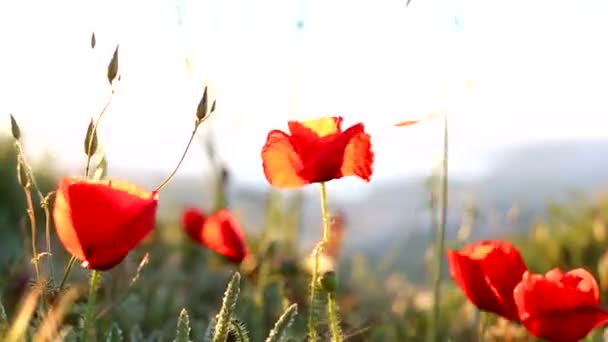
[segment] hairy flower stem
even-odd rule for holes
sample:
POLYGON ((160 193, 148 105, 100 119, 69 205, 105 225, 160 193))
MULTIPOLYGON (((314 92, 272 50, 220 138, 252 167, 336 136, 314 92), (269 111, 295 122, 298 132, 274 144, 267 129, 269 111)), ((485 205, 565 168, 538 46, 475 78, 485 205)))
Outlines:
MULTIPOLYGON (((330 324, 330 328, 333 342, 338 342, 342 341, 342 338, 340 330, 337 309, 337 305, 334 291, 328 291, 328 300, 327 307, 330 324)), ((326 186, 323 181, 320 185, 322 218, 323 224, 323 245, 329 243, 330 239, 330 234, 329 213, 327 205, 327 197, 326 186)), ((318 262, 318 255, 315 261, 318 262)))
POLYGON ((36 222, 31 193, 27 187, 24 187, 24 192, 26 197, 27 205, 27 211, 29 218, 31 226, 32 251, 32 255, 36 276, 36 280, 38 284, 41 278, 38 260, 38 254, 36 244, 36 222))
POLYGON ((198 128, 206 119, 210 117, 210 115, 208 115, 195 122, 195 126, 191 134, 190 138, 182 155, 178 163, 174 169, 165 180, 163 180, 159 186, 153 192, 158 192, 168 184, 175 175, 179 169, 184 160, 197 132, 198 128))
MULTIPOLYGON (((323 248, 328 243, 330 238, 329 215, 327 205, 327 199, 326 186, 325 182, 321 182, 320 185, 321 213, 322 211, 323 231, 322 240, 316 245, 314 252, 314 261, 313 272, 310 287, 309 307, 308 318, 308 333, 310 341, 316 341, 317 337, 315 307, 315 300, 317 289, 317 284, 319 277, 319 259, 323 248)), ((335 315, 329 320, 336 319, 337 322, 337 317, 335 315)))
POLYGON ((48 256, 49 269, 51 276, 53 283, 55 279, 54 267, 51 256, 52 256, 51 244, 50 231, 50 221, 51 219, 49 199, 53 192, 51 192, 45 197, 42 203, 42 206, 44 210, 45 216, 45 231, 46 247, 49 258, 48 256))
POLYGON ((96 295, 100 280, 100 274, 97 270, 92 270, 90 274, 90 283, 88 299, 85 318, 84 319, 84 326, 82 332, 82 341, 86 342, 89 336, 89 331, 91 324, 94 319, 93 317, 96 299, 96 295))
POLYGON ((445 238, 445 234, 447 219, 448 185, 448 120, 447 113, 444 113, 444 120, 443 143, 442 173, 441 192, 441 214, 439 224, 437 229, 434 271, 433 288, 433 305, 431 313, 430 327, 428 337, 428 342, 436 342, 438 338, 437 334, 440 310, 440 290, 442 274, 445 238))
POLYGON ((337 304, 334 292, 328 292, 328 314, 330 322, 330 329, 332 336, 332 342, 341 342, 342 340, 341 330, 339 324, 337 309, 337 304))

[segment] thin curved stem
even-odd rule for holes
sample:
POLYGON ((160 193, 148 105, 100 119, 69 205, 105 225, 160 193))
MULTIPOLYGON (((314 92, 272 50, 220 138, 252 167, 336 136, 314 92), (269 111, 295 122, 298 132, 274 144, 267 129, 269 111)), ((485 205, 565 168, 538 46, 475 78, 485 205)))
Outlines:
POLYGON ((184 151, 178 163, 172 172, 161 183, 153 192, 158 192, 168 184, 175 175, 179 169, 184 160, 197 132, 198 128, 210 115, 208 115, 202 119, 197 121, 184 151))
POLYGON ((33 204, 31 193, 27 187, 24 187, 25 194, 27 203, 27 211, 29 218, 31 226, 32 251, 33 260, 36 276, 36 280, 39 284, 41 275, 40 272, 38 258, 38 254, 36 244, 36 222, 33 204))
MULTIPOLYGON (((53 193, 54 192, 50 192, 44 199, 42 203, 42 207, 43 207, 45 215, 45 231, 46 245, 47 253, 52 256, 51 241, 50 232, 50 223, 51 217, 49 205, 48 200, 53 193)), ((55 282, 54 264, 53 266, 52 257, 50 257, 48 259, 49 264, 49 268, 51 275, 51 279, 55 282)))
MULTIPOLYGON (((92 146, 92 141, 93 141, 92 137, 96 135, 97 131, 98 124, 99 124, 102 117, 111 103, 113 96, 115 92, 112 90, 111 94, 102 110, 98 116, 93 128, 93 130, 91 134, 91 137, 87 143, 88 144, 87 149, 89 152, 92 146)), ((90 162, 92 157, 91 155, 87 155, 87 160, 85 168, 85 177, 88 177, 89 173, 90 166, 90 162)))
POLYGON ((72 256, 67 265, 63 276, 59 286, 59 290, 60 292, 63 288, 66 282, 68 276, 71 271, 76 260, 76 256, 72 256))

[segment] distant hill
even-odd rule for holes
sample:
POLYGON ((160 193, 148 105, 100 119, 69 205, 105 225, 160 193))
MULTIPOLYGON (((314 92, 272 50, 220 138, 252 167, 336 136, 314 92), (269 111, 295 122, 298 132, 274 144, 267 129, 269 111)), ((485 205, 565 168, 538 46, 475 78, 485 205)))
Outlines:
MULTIPOLYGON (((480 213, 479 223, 473 233, 477 236, 491 236, 504 233, 515 228, 524 230, 533 217, 543 214, 547 201, 551 199, 564 199, 572 189, 584 194, 608 190, 608 141, 575 141, 548 143, 540 143, 498 150, 491 159, 489 171, 483 177, 450 179, 448 233, 453 235, 460 222, 468 198, 472 197, 480 213), (519 217, 514 228, 506 224, 506 214, 514 204, 519 208, 519 217)), ((352 200, 345 204, 332 199, 331 206, 340 209, 346 214, 348 232, 345 247, 348 252, 358 251, 383 252, 383 247, 399 238, 407 240, 407 236, 413 232, 427 236, 432 230, 428 208, 429 194, 424 178, 406 178, 400 181, 382 182, 371 182, 368 193, 360 199, 352 200)), ((161 208, 161 216, 176 219, 181 207, 190 203, 207 207, 211 204, 209 184, 204 183, 205 175, 199 177, 178 177, 166 190, 161 208)), ((255 186, 234 184, 230 190, 231 207, 248 222, 247 230, 254 231, 263 225, 264 205, 269 188, 266 184, 255 186)), ((309 244, 318 238, 320 227, 318 196, 307 196, 301 222, 305 225, 302 241, 309 244)), ((137 180, 141 184, 150 188, 160 182, 164 175, 130 170, 112 170, 112 175, 137 180)))

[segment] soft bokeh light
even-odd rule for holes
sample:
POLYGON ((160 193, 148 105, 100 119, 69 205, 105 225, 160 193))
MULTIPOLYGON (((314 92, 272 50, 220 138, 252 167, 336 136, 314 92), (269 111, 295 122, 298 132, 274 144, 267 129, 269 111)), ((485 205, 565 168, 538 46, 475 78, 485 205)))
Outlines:
MULTIPOLYGON (((234 169, 237 180, 253 183, 264 182, 259 154, 268 130, 286 128, 286 120, 308 118, 328 114, 344 115, 346 125, 363 120, 372 135, 376 157, 376 180, 428 171, 441 144, 440 119, 417 127, 395 128, 393 123, 447 109, 451 120, 451 171, 467 173, 483 171, 485 159, 501 146, 550 139, 606 138, 608 53, 600 43, 608 27, 604 19, 608 4, 598 1, 567 2, 563 1, 480 1, 414 0, 406 9, 404 1, 284 1, 274 0, 256 1, 178 0, 172 1, 117 1, 95 2, 63 1, 7 1, 0 3, 0 114, 0 130, 9 130, 8 113, 13 113, 20 122, 30 153, 49 151, 75 168, 83 163, 82 142, 88 121, 102 108, 109 95, 105 69, 116 44, 120 44, 120 86, 99 130, 111 167, 169 170, 176 164, 191 131, 196 106, 204 85, 210 85, 219 107, 211 123, 221 157, 234 169), (89 44, 91 31, 96 33, 98 46, 92 51, 89 44)), ((203 153, 196 145, 185 162, 183 173, 198 173, 206 164, 203 153)))

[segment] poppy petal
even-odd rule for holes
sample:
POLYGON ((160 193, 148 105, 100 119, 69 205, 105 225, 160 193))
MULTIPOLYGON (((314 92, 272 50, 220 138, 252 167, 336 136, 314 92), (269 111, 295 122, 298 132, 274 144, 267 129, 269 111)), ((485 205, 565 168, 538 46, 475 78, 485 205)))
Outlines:
POLYGON ((594 277, 587 271, 583 269, 577 269, 564 273, 558 269, 554 269, 543 275, 526 272, 514 291, 514 297, 522 323, 535 336, 553 341, 564 342, 572 342, 581 340, 595 328, 606 323, 608 319, 608 312, 599 306, 599 289, 594 277))
POLYGON ((288 126, 291 134, 296 140, 314 141, 320 138, 341 132, 341 126, 343 119, 342 117, 325 117, 321 118, 302 121, 289 121, 288 126))
POLYGON ((245 258, 248 252, 245 236, 238 220, 227 210, 223 209, 210 217, 204 225, 202 233, 202 243, 217 253, 226 257, 231 261, 239 263, 245 258))
MULTIPOLYGON (((366 167, 371 171, 371 163, 367 166, 365 161, 359 160, 359 158, 370 156, 363 153, 359 155, 348 154, 352 158, 348 162, 346 167, 347 175, 343 174, 342 169, 343 169, 348 145, 353 142, 353 138, 363 133, 364 128, 363 124, 357 124, 338 134, 322 138, 312 157, 307 159, 301 158, 305 161, 304 166, 299 173, 300 177, 305 179, 312 183, 317 182, 323 182, 341 178, 345 176, 354 175, 359 175, 350 171, 360 171, 364 179, 369 180, 370 174, 368 174, 366 167)), ((365 148, 365 143, 363 139, 363 145, 356 141, 350 151, 359 152, 363 151, 357 150, 357 146, 365 148)))
POLYGON ((448 251, 448 263, 451 276, 472 303, 482 310, 492 312, 514 321, 519 321, 518 311, 513 298, 513 290, 521 280, 526 270, 525 264, 517 249, 509 243, 502 241, 487 240, 474 243, 465 247, 459 251, 448 251))
POLYGON ((369 134, 363 132, 363 125, 361 124, 361 131, 353 136, 347 146, 344 152, 343 163, 341 169, 342 176, 357 176, 367 182, 369 182, 371 178, 374 155, 371 149, 371 139, 369 134))
POLYGON ((119 181, 95 181, 79 177, 66 177, 60 181, 53 214, 56 228, 60 241, 69 252, 83 262, 87 267, 100 270, 106 270, 116 265, 127 255, 129 251, 142 241, 154 227, 158 198, 158 194, 148 192, 128 183, 119 181))
POLYGON ((201 231, 206 218, 203 212, 196 208, 191 207, 185 209, 182 214, 181 219, 181 226, 192 239, 200 243, 201 241, 201 231))
POLYGON ((298 173, 302 168, 302 162, 293 145, 290 140, 289 136, 283 132, 278 130, 273 130, 268 134, 266 142, 262 150, 263 167, 266 178, 270 184, 278 188, 295 188, 311 183, 300 177, 298 173))

